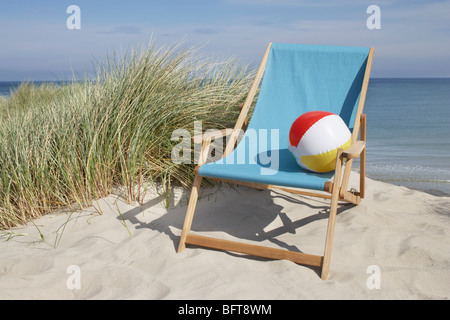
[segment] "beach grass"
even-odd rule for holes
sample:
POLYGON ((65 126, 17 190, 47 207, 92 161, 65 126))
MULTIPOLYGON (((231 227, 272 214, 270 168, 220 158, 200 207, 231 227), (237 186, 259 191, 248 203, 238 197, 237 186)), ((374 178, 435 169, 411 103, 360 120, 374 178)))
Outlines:
POLYGON ((114 53, 108 56, 102 61, 95 61, 95 76, 88 79, 78 79, 60 85, 52 84, 36 85, 24 82, 9 98, 0 100, 0 229, 7 229, 24 223, 60 208, 89 206, 93 200, 109 195, 115 187, 122 187, 128 201, 139 201, 143 184, 156 181, 189 186, 193 177, 193 164, 175 164, 171 158, 172 147, 178 142, 170 140, 174 129, 186 129, 193 133, 193 121, 202 121, 203 129, 232 127, 239 113, 238 105, 244 101, 255 71, 241 66, 236 59, 220 60, 206 57, 194 48, 188 48, 179 43, 169 46, 159 46, 155 41, 146 46, 131 49, 121 56, 114 53))

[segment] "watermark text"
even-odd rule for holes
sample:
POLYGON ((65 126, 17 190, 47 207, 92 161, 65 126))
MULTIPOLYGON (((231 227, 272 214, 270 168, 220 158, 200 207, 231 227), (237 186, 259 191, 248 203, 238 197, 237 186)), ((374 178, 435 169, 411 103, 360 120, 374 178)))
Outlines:
POLYGON ((366 25, 369 30, 381 29, 381 10, 379 6, 377 5, 370 5, 367 9, 367 14, 371 14, 368 18, 366 22, 366 25))
POLYGON ((67 14, 71 14, 68 18, 66 24, 68 29, 71 30, 77 30, 81 29, 81 10, 79 6, 75 5, 71 5, 67 8, 66 12, 67 14))

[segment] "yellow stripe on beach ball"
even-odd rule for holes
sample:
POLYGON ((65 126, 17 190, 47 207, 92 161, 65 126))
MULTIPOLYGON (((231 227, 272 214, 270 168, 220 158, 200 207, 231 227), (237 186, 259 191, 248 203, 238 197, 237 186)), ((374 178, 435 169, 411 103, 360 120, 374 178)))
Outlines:
POLYGON ((337 151, 340 147, 344 150, 351 146, 351 137, 345 144, 331 151, 316 155, 308 156, 301 156, 301 162, 312 171, 319 172, 323 173, 328 172, 335 170, 337 151))

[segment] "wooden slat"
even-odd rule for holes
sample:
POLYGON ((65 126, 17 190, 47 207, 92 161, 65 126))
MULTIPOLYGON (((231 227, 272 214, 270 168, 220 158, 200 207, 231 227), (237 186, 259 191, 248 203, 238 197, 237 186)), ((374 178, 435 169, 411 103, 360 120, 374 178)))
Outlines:
POLYGON ((352 140, 354 143, 357 139, 359 131, 360 125, 360 117, 363 112, 367 91, 370 77, 373 60, 374 52, 374 48, 372 47, 369 51, 363 82, 358 105, 353 131, 352 138, 352 140))
MULTIPOLYGON (((332 195, 330 194, 315 192, 308 191, 300 189, 295 189, 282 187, 274 185, 262 184, 250 182, 241 181, 224 179, 219 179, 213 178, 211 179, 217 183, 221 181, 235 184, 253 188, 263 190, 267 189, 272 190, 280 190, 294 194, 302 195, 321 198, 326 199, 331 199, 332 195)), ((341 192, 339 195, 339 200, 340 200, 355 204, 360 204, 361 198, 359 193, 354 194, 346 190, 341 188, 341 192)), ((331 189, 334 183, 330 183, 330 187, 331 189)))
POLYGON ((344 193, 346 192, 349 179, 351 171, 352 163, 353 163, 353 159, 352 159, 345 161, 344 169, 344 173, 343 175, 339 193, 339 197, 342 198, 344 197, 344 193))
POLYGON ((310 191, 299 189, 288 188, 274 185, 265 184, 250 182, 234 180, 224 179, 213 179, 214 181, 219 182, 221 181, 226 182, 253 188, 262 190, 269 189, 276 190, 280 190, 294 194, 296 194, 317 197, 327 199, 331 199, 331 195, 329 194, 322 193, 310 191))
POLYGON ((275 186, 272 187, 268 189, 277 189, 281 190, 294 194, 309 196, 321 198, 326 199, 331 199, 331 195, 317 192, 313 192, 304 190, 287 188, 275 186))
POLYGON ((178 248, 178 252, 182 252, 185 248, 186 237, 189 233, 192 223, 198 198, 200 185, 203 177, 196 175, 195 176, 187 210, 184 223, 182 232, 178 248))
POLYGON ((273 186, 271 185, 258 183, 243 181, 234 180, 224 179, 215 178, 214 181, 219 182, 221 181, 234 184, 240 185, 252 188, 263 190, 267 189, 271 189, 273 186))
POLYGON ((288 260, 300 264, 321 267, 323 262, 323 257, 321 256, 313 255, 286 250, 268 247, 220 239, 197 235, 189 234, 186 239, 186 243, 199 246, 215 249, 235 252, 257 256, 271 259, 282 260, 288 260))
MULTIPOLYGON (((248 116, 246 116, 244 120, 244 125, 243 123, 242 130, 245 132, 246 131, 249 123, 248 116)), ((239 105, 240 112, 241 112, 244 106, 243 102, 242 104, 239 105)))
POLYGON ((334 233, 338 202, 339 198, 340 189, 339 182, 341 178, 342 164, 342 149, 338 149, 336 162, 336 166, 335 175, 332 193, 332 197, 330 207, 330 212, 328 222, 326 237, 324 255, 321 278, 325 281, 328 277, 329 270, 331 255, 334 233))
POLYGON ((339 201, 340 200, 341 200, 357 205, 360 203, 361 199, 359 195, 360 194, 354 194, 348 191, 346 191, 340 195, 339 201))
POLYGON ((348 148, 343 152, 343 156, 347 158, 348 159, 353 159, 358 158, 365 147, 365 142, 363 141, 357 141, 354 143, 348 148))
MULTIPOLYGON (((365 194, 365 171, 366 153, 366 149, 365 147, 360 156, 360 198, 364 198, 365 194)), ((365 142, 366 142, 366 114, 362 114, 361 117, 361 128, 360 139, 365 142)))
POLYGON ((272 43, 269 43, 253 82, 243 106, 240 114, 236 123, 225 150, 223 157, 225 157, 233 151, 240 131, 243 127, 249 110, 254 98, 263 76, 266 66, 272 43))

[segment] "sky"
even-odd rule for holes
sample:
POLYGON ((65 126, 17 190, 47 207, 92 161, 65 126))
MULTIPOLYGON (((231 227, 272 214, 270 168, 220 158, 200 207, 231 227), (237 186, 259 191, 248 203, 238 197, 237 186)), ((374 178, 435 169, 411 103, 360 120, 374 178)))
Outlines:
POLYGON ((71 0, 0 0, 0 81, 47 80, 64 80, 74 73, 80 73, 91 68, 93 61, 104 59, 108 53, 125 51, 130 47, 145 45, 150 41, 155 41, 162 46, 182 41, 188 46, 201 47, 201 52, 218 58, 235 57, 243 64, 258 66, 267 45, 271 42, 359 46, 376 48, 372 73, 372 77, 450 77, 450 1, 426 0, 224 0, 71 0), (71 4, 80 7, 80 29, 69 29, 66 22, 73 14, 66 11, 71 4), (370 5, 377 5, 380 9, 379 21, 381 29, 369 29, 366 24, 374 12, 366 12, 370 5))

